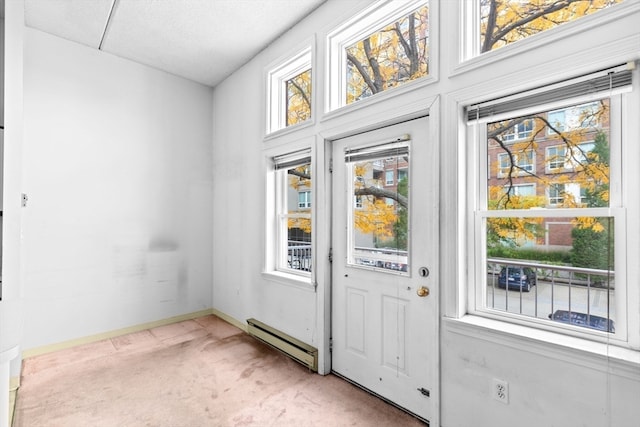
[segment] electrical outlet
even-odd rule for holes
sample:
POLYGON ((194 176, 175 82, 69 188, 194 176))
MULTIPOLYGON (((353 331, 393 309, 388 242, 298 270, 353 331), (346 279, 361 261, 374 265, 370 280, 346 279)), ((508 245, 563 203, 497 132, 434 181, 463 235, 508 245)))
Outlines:
POLYGON ((509 403, 509 390, 507 381, 497 379, 493 379, 492 395, 494 399, 502 403, 507 404, 509 403))

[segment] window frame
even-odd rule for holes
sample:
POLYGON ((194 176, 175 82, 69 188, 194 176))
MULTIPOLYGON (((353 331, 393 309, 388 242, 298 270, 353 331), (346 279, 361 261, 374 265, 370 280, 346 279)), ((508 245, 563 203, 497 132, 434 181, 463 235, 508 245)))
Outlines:
POLYGON ((618 5, 561 25, 492 51, 480 53, 480 7, 478 1, 458 0, 457 4, 459 20, 458 43, 458 58, 456 63, 452 64, 453 75, 467 72, 486 65, 502 61, 526 51, 531 51, 591 29, 599 27, 624 17, 638 8, 637 2, 626 1, 618 5))
POLYGON ((434 47, 436 43, 434 19, 437 2, 432 0, 381 0, 376 2, 329 32, 326 38, 327 59, 325 65, 326 86, 324 92, 324 110, 325 114, 344 108, 355 108, 362 104, 370 104, 372 98, 378 100, 396 94, 400 94, 435 80, 436 63, 437 51, 434 47), (345 49, 372 33, 396 21, 424 4, 428 4, 429 10, 429 58, 428 56, 430 74, 415 80, 407 82, 356 102, 347 104, 345 99, 346 87, 346 72, 347 62, 345 49))
MULTIPOLYGON (((281 147, 265 151, 266 175, 266 201, 264 249, 264 264, 262 274, 266 279, 287 285, 315 291, 316 284, 315 280, 316 272, 313 267, 310 272, 286 267, 288 229, 284 223, 288 216, 286 194, 288 190, 288 184, 286 171, 297 165, 307 164, 306 159, 311 168, 311 182, 318 176, 315 171, 316 155, 311 139, 307 139, 287 147, 281 147), (285 168, 278 169, 276 165, 278 157, 288 164, 285 168)), ((315 226, 316 220, 317 193, 310 188, 310 208, 299 208, 305 211, 304 215, 309 216, 311 223, 311 265, 315 267, 317 258, 317 231, 315 226)), ((295 207, 299 206, 299 200, 295 199, 295 207)))
MULTIPOLYGON (((632 248, 627 240, 625 227, 626 218, 640 210, 640 205, 627 196, 633 182, 639 182, 639 172, 628 167, 630 160, 622 155, 622 150, 628 151, 630 135, 637 135, 637 130, 628 131, 622 124, 629 125, 625 117, 637 110, 630 106, 630 99, 638 100, 638 73, 634 72, 633 93, 629 94, 624 91, 585 95, 584 98, 611 97, 610 136, 612 166, 616 162, 611 175, 612 195, 609 208, 563 208, 528 210, 496 211, 482 210, 480 201, 486 196, 486 190, 481 183, 489 177, 489 169, 486 124, 489 120, 479 120, 474 124, 470 118, 463 132, 467 146, 465 150, 470 155, 462 157, 469 163, 467 169, 474 172, 466 175, 466 187, 475 190, 467 193, 467 205, 470 210, 467 216, 468 243, 466 247, 470 273, 467 289, 468 296, 460 314, 476 316, 531 329, 543 330, 597 342, 614 343, 619 346, 640 349, 640 335, 634 330, 627 328, 627 324, 636 325, 640 319, 632 309, 640 298, 640 291, 626 280, 637 272, 638 268, 626 263, 626 255, 632 248), (614 335, 598 331, 583 330, 574 326, 551 323, 544 320, 506 312, 485 307, 486 289, 483 273, 487 262, 484 222, 485 218, 517 215, 528 217, 569 218, 579 216, 610 217, 614 218, 615 234, 615 271, 616 283, 623 283, 622 289, 618 286, 614 297, 616 313, 616 331, 614 335)), ((581 99, 570 99, 532 107, 530 113, 538 111, 550 111, 553 107, 569 101, 578 103, 581 99)), ((514 112, 510 117, 522 116, 528 113, 525 108, 514 112)), ((502 115, 496 120, 507 119, 507 115, 502 115)), ((632 152, 639 150, 632 148, 632 152)))
POLYGON ((265 134, 269 135, 277 132, 300 127, 313 123, 315 115, 314 103, 316 87, 314 76, 314 51, 313 47, 314 43, 308 41, 305 46, 292 55, 288 55, 285 59, 281 59, 268 67, 266 73, 267 86, 266 129, 265 134), (287 98, 287 82, 310 69, 311 71, 311 98, 310 115, 309 119, 299 123, 287 125, 287 112, 288 105, 287 98))

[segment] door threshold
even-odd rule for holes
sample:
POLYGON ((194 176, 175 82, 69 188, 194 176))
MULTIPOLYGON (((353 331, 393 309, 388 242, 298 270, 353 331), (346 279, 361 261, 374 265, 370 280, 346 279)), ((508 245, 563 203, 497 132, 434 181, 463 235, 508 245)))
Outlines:
POLYGON ((357 387, 371 395, 374 396, 388 404, 404 412, 423 423, 427 426, 430 426, 430 421, 412 412, 392 401, 365 387, 337 372, 332 370, 331 373, 332 374, 349 383, 357 387))

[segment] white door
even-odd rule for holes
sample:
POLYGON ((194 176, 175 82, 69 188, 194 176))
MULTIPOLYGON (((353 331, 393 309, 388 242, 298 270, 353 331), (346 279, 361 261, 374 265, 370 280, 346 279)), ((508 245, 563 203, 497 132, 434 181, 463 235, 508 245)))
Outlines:
POLYGON ((428 118, 421 118, 332 142, 333 168, 333 219, 332 240, 333 262, 332 293, 332 370, 414 414, 426 420, 436 421, 438 393, 438 291, 437 287, 438 247, 438 159, 437 142, 428 138, 428 118))

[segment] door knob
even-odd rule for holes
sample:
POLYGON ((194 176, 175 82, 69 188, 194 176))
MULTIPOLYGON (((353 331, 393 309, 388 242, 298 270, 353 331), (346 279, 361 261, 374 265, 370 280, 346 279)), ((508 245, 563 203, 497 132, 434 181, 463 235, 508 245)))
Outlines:
POLYGON ((420 286, 417 290, 416 292, 419 297, 424 297, 428 296, 430 291, 429 290, 428 288, 424 286, 420 286))

